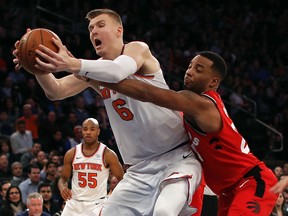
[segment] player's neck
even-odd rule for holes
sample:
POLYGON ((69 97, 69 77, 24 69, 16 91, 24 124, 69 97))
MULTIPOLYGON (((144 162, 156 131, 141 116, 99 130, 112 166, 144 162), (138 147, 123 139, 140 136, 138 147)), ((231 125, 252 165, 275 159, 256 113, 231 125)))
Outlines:
POLYGON ((119 56, 123 54, 125 46, 123 42, 122 43, 118 43, 118 44, 108 49, 110 50, 102 56, 102 59, 111 60, 113 60, 119 56))

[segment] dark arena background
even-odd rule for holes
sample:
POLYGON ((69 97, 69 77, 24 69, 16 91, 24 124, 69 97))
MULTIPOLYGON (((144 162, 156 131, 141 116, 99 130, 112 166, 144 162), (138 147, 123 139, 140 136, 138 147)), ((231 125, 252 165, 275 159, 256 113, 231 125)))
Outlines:
MULTIPOLYGON (((15 130, 15 121, 21 117, 24 104, 31 104, 33 113, 37 116, 38 137, 34 137, 34 142, 41 143, 43 151, 49 156, 54 149, 62 160, 70 140, 76 136, 75 126, 80 125, 87 116, 94 117, 100 122, 101 130, 100 139, 112 149, 119 154, 101 97, 92 89, 87 89, 80 94, 61 101, 49 101, 34 76, 22 70, 18 71, 14 69, 12 50, 16 41, 20 39, 25 32, 27 28, 48 28, 55 32, 75 57, 87 59, 98 59, 90 42, 85 17, 86 13, 95 8, 111 8, 121 15, 124 27, 124 40, 128 42, 134 40, 145 41, 151 49, 160 62, 167 82, 172 90, 181 90, 183 77, 190 60, 198 51, 210 50, 222 55, 228 64, 228 73, 219 91, 228 111, 236 126, 249 144, 251 150, 259 159, 264 160, 272 170, 277 166, 284 167, 288 160, 287 132, 288 128, 288 10, 286 2, 279 0, 245 0, 241 1, 233 0, 196 1, 172 0, 125 0, 121 1, 105 0, 92 1, 88 0, 0 0, 0 117, 1 153, 3 153, 2 143, 9 142, 9 137, 15 130)), ((205 196, 202 216, 212 216, 216 214, 215 206, 217 201, 215 196, 205 196)), ((67 74, 63 72, 55 75, 59 77, 67 74)), ((17 159, 10 158, 9 165, 17 159)))

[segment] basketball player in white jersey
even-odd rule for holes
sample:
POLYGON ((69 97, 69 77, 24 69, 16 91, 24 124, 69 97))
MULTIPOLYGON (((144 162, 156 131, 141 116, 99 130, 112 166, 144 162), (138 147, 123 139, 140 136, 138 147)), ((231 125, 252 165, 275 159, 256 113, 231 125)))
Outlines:
POLYGON ((64 157, 64 165, 58 185, 61 195, 66 202, 62 215, 64 216, 95 215, 99 215, 102 206, 106 199, 107 193, 107 184, 110 172, 111 171, 117 178, 122 179, 124 172, 116 154, 104 144, 98 141, 98 137, 100 133, 99 122, 93 118, 88 118, 83 123, 82 128, 83 142, 68 150, 64 157), (72 174, 72 189, 68 189, 68 182, 72 174))
MULTIPOLYGON (((101 215, 141 215, 157 215, 174 216, 179 214, 190 215, 200 215, 202 205, 203 187, 200 183, 202 170, 200 163, 196 159, 187 143, 188 137, 185 131, 180 113, 148 103, 138 101, 104 87, 98 86, 94 80, 116 83, 124 79, 138 79, 152 84, 162 88, 168 88, 158 61, 152 54, 147 44, 137 41, 124 44, 123 39, 123 28, 120 16, 114 11, 107 9, 97 9, 89 12, 86 17, 89 21, 88 29, 90 34, 90 39, 98 55, 102 57, 98 60, 84 60, 74 58, 60 42, 54 41, 60 51, 56 53, 45 47, 41 46, 37 53, 45 62, 37 58, 37 67, 49 72, 67 71, 74 74, 58 79, 51 73, 47 75, 36 75, 37 80, 44 90, 48 98, 52 100, 60 100, 75 95, 88 87, 92 87, 102 95, 114 135, 120 152, 125 164, 132 165, 105 204, 101 215)), ((16 58, 14 62, 17 68, 21 67, 17 58, 17 49, 13 53, 16 58)))

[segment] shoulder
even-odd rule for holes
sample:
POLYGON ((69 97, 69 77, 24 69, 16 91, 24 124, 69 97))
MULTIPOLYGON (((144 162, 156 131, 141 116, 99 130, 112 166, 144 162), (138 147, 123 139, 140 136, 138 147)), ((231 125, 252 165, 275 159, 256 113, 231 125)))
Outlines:
POLYGON ((144 43, 146 42, 138 41, 134 41, 130 42, 124 46, 126 47, 124 48, 133 46, 138 47, 136 46, 141 47, 149 48, 148 44, 144 43))
POLYGON ((68 159, 73 159, 74 156, 76 151, 76 146, 70 149, 66 152, 64 157, 68 159))
POLYGON ((106 149, 105 147, 104 153, 105 161, 108 162, 112 160, 116 160, 114 159, 118 160, 118 157, 116 153, 111 149, 106 146, 106 149))
POLYGON ((21 212, 16 215, 18 216, 28 216, 28 211, 23 211, 25 212, 21 212))
POLYGON ((149 48, 148 44, 144 43, 146 42, 136 41, 132 41, 134 42, 131 42, 125 45, 124 54, 128 52, 129 53, 130 51, 134 51, 136 50, 138 52, 144 52, 149 50, 149 48))

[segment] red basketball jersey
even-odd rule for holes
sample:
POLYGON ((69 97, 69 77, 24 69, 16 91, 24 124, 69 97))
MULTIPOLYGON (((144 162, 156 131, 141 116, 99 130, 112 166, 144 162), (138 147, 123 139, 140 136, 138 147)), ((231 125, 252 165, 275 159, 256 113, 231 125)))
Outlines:
POLYGON ((238 132, 227 112, 220 96, 216 91, 210 90, 203 93, 202 95, 207 97, 213 100, 219 111, 222 118, 223 126, 222 130, 216 133, 209 133, 207 134, 194 127, 185 120, 184 123, 186 129, 189 135, 192 149, 195 151, 199 158, 204 170, 204 177, 207 184, 215 194, 219 194, 223 192, 228 188, 235 184, 250 170, 258 164, 261 163, 251 152, 245 140, 238 132))

